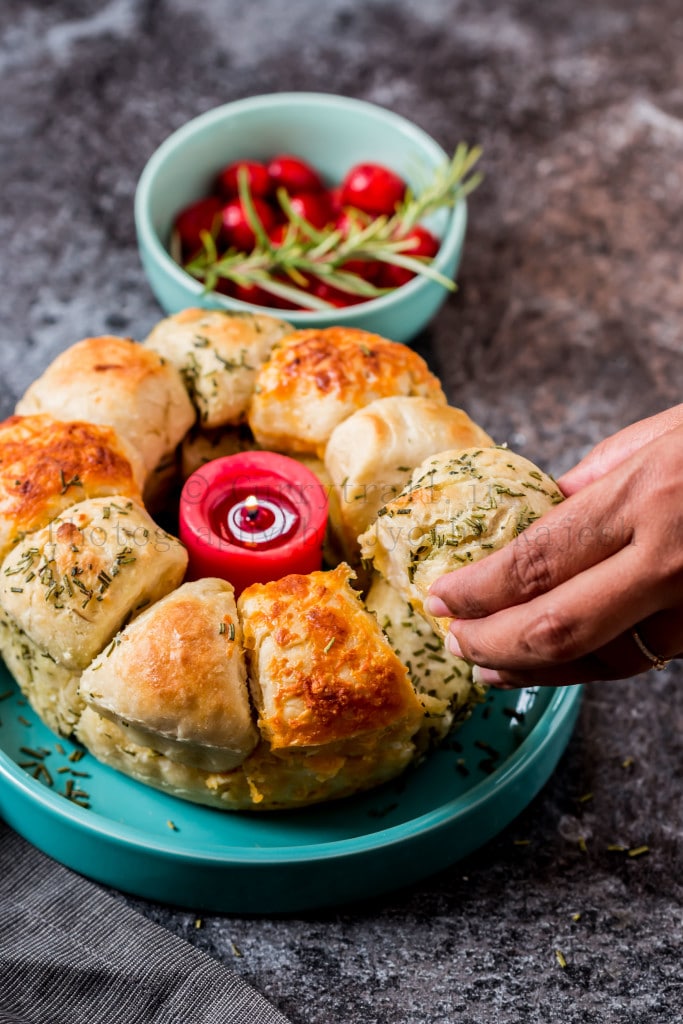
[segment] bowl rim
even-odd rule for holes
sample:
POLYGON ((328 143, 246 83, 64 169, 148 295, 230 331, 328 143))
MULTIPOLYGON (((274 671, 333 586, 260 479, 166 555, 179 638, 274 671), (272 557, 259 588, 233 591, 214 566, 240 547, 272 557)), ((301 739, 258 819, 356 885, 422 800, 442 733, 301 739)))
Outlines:
MULTIPOLYGON (((139 177, 134 197, 134 217, 140 247, 174 283, 188 292, 200 303, 203 297, 209 296, 215 308, 264 314, 283 318, 294 317, 300 326, 344 325, 360 316, 378 314, 400 303, 411 300, 427 289, 442 286, 425 276, 419 275, 390 293, 347 307, 333 307, 328 310, 292 310, 254 304, 217 293, 205 291, 204 286, 175 262, 152 225, 150 214, 151 196, 158 173, 175 149, 209 126, 221 123, 226 116, 263 109, 295 106, 362 110, 393 125, 439 160, 445 162, 450 158, 442 146, 420 126, 392 110, 369 101, 330 93, 302 91, 290 91, 261 94, 231 101, 205 111, 181 125, 163 140, 148 159, 139 177)), ((467 222, 467 201, 461 198, 451 209, 440 240, 441 244, 432 264, 437 271, 443 269, 462 246, 467 222)))

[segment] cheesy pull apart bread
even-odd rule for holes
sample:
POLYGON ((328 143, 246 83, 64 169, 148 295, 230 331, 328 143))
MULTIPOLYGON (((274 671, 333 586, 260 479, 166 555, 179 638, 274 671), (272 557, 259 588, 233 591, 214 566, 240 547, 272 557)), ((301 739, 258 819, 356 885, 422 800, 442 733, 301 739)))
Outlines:
POLYGON ((144 341, 144 345, 169 361, 180 373, 196 409, 200 426, 209 429, 239 423, 244 419, 259 368, 268 356, 274 344, 292 329, 286 322, 266 315, 194 308, 189 308, 160 321, 144 341))
POLYGON ((220 579, 206 578, 183 585, 154 604, 117 635, 113 649, 102 652, 81 676, 80 691, 85 702, 99 714, 125 727, 131 741, 146 745, 192 767, 216 771, 228 770, 241 763, 256 745, 259 736, 251 719, 242 636, 232 585, 220 579))
POLYGON ((0 652, 6 666, 17 682, 24 696, 37 714, 55 733, 68 737, 72 735, 85 705, 79 694, 80 673, 67 668, 35 643, 12 618, 2 611, 0 615, 0 652))
POLYGON ((401 761, 419 721, 420 709, 405 667, 394 654, 373 617, 364 609, 359 596, 349 585, 351 570, 344 563, 332 571, 288 576, 272 583, 251 585, 238 600, 251 670, 252 691, 261 732, 274 750, 323 747, 333 753, 336 747, 356 740, 367 753, 386 742, 389 759, 392 751, 401 761))
POLYGON ((425 460, 413 473, 410 481, 398 497, 380 509, 377 519, 360 538, 361 553, 416 611, 423 615, 443 637, 447 634, 450 619, 433 619, 425 612, 423 603, 432 584, 442 575, 483 557, 513 540, 530 524, 563 498, 554 480, 526 459, 504 447, 444 451, 425 460))
POLYGON ((181 543, 158 527, 140 504, 124 497, 90 499, 71 506, 46 526, 29 535, 10 552, 0 567, 0 603, 6 615, 47 655, 71 671, 83 670, 130 617, 180 585, 187 565, 187 553, 181 543))
POLYGON ((408 670, 413 685, 424 710, 424 717, 415 740, 421 750, 438 745, 456 725, 467 719, 476 705, 485 700, 485 688, 472 681, 472 667, 465 659, 454 657, 445 648, 443 638, 434 632, 431 625, 389 584, 378 574, 374 572, 365 601, 366 608, 373 613, 395 652, 408 670))
POLYGON ((257 442, 264 448, 293 453, 311 453, 323 458, 325 447, 334 428, 344 419, 373 400, 391 395, 415 395, 429 397, 444 404, 446 400, 439 382, 419 355, 407 346, 359 329, 331 327, 326 329, 293 331, 278 342, 256 376, 254 391, 248 414, 248 421, 257 442))
POLYGON ((465 448, 494 445, 493 440, 460 409, 445 405, 439 400, 422 397, 392 396, 376 400, 355 412, 334 428, 325 451, 325 465, 335 488, 345 555, 350 561, 357 562, 359 555, 358 538, 375 519, 380 508, 397 496, 409 481, 413 470, 428 456, 445 449, 465 448))
MULTIPOLYGON (((301 806, 362 791, 398 775, 416 755, 415 737, 424 719, 424 709, 411 684, 406 669, 350 584, 351 570, 343 564, 330 572, 316 572, 247 588, 237 603, 246 648, 248 679, 259 738, 254 749, 248 752, 252 737, 247 728, 235 738, 220 717, 221 693, 227 710, 239 701, 238 686, 226 687, 221 680, 219 643, 240 645, 239 625, 230 609, 229 616, 235 627, 233 639, 220 630, 221 617, 214 609, 215 593, 206 593, 207 609, 193 613, 191 625, 180 622, 173 643, 178 665, 186 665, 186 673, 173 676, 181 696, 171 698, 174 716, 167 719, 153 677, 137 686, 133 666, 151 639, 142 619, 123 630, 112 656, 121 658, 110 674, 105 653, 81 678, 81 691, 88 703, 79 720, 76 734, 95 756, 142 781, 194 801, 231 810, 268 810, 301 806), (215 689, 205 698, 201 671, 192 667, 192 647, 198 645, 219 651, 215 689), (242 753, 241 763, 218 771, 199 766, 196 754, 214 759, 222 728, 229 758, 242 753), (195 745, 193 756, 177 739, 186 715, 195 745), (207 707, 212 727, 208 746, 205 725, 207 707), (140 743, 142 722, 148 743, 140 743), (108 673, 104 686, 99 673, 108 673)), ((167 635, 174 594, 146 613, 159 632, 167 635)), ((192 593, 191 601, 202 601, 199 581, 192 593)))
POLYGON ((81 422, 63 422, 46 415, 12 416, 0 424, 0 560, 4 559, 17 540, 47 524, 63 510, 83 499, 116 494, 140 502, 145 473, 139 454, 110 427, 81 422))
POLYGON ((195 420, 195 412, 177 368, 153 351, 131 340, 112 336, 101 336, 82 340, 61 353, 28 389, 17 405, 16 412, 21 415, 46 413, 63 420, 77 420, 110 426, 139 453, 146 471, 145 497, 153 497, 157 487, 156 475, 175 459, 176 448, 195 420))

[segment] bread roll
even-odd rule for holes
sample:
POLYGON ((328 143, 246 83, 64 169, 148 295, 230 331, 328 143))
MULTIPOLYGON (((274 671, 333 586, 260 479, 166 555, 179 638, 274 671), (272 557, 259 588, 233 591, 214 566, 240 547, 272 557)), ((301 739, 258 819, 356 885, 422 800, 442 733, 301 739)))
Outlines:
POLYGON ((435 633, 429 623, 420 615, 379 574, 374 574, 365 603, 369 611, 373 612, 396 654, 407 668, 414 687, 424 709, 424 719, 416 741, 424 750, 441 742, 454 726, 469 717, 474 707, 485 699, 485 688, 472 682, 472 666, 464 659, 455 657, 445 649, 443 639, 435 633))
POLYGON ((254 437, 263 448, 291 453, 314 453, 323 459, 325 446, 336 425, 357 410, 375 399, 390 395, 421 395, 445 403, 445 398, 439 382, 419 355, 406 346, 355 328, 332 327, 327 329, 294 331, 274 346, 271 357, 258 372, 248 418, 254 437))
POLYGON ((447 634, 450 619, 434 619, 426 614, 423 603, 432 584, 442 575, 483 557, 513 540, 531 523, 564 498, 554 481, 526 459, 503 447, 444 451, 425 460, 414 472, 408 485, 399 496, 381 509, 376 521, 360 538, 361 553, 418 613, 422 614, 443 637, 447 634))
POLYGON ((127 728, 131 741, 149 746, 184 764, 213 771, 226 771, 241 763, 257 744, 258 734, 251 719, 241 627, 238 620, 233 587, 224 580, 207 578, 185 584, 158 601, 117 634, 114 650, 101 653, 82 674, 80 690, 83 699, 100 714, 127 728))
POLYGON ((143 344, 172 363, 181 374, 202 426, 212 428, 238 423, 244 419, 258 370, 269 354, 273 344, 292 329, 290 325, 267 315, 189 308, 158 322, 143 344))
POLYGON ((84 707, 84 703, 78 691, 80 674, 72 671, 57 663, 49 654, 38 647, 17 625, 9 616, 0 611, 0 652, 7 668, 17 682, 22 692, 35 712, 50 729, 59 734, 67 737, 72 734, 84 707))
POLYGON ((177 369, 154 352, 131 340, 112 336, 85 338, 60 354, 46 370, 28 389, 15 408, 18 415, 48 413, 58 419, 109 425, 140 454, 148 477, 147 485, 153 494, 155 487, 151 475, 169 461, 179 443, 194 421, 195 413, 177 369))
POLYGON ((432 398, 408 397, 402 395, 377 399, 354 413, 334 428, 325 451, 325 465, 336 489, 345 555, 356 562, 359 552, 357 537, 368 528, 382 506, 397 496, 410 479, 412 470, 431 454, 448 449, 493 445, 493 440, 462 411, 432 398))
POLYGON ((357 593, 348 585, 352 572, 343 563, 332 571, 288 576, 271 583, 252 585, 243 592, 238 602, 249 659, 250 687, 258 715, 259 729, 273 750, 325 746, 327 750, 342 749, 346 742, 358 736, 375 735, 379 744, 391 737, 386 756, 402 759, 422 714, 406 670, 391 649, 374 618, 364 608, 357 593))
POLYGON ((116 494, 140 501, 145 472, 139 455, 109 427, 80 422, 63 422, 46 415, 13 416, 0 423, 0 561, 4 558, 18 539, 48 523, 66 508, 86 498, 116 494))
POLYGON ((128 498, 93 498, 72 506, 46 526, 25 538, 6 558, 0 568, 0 605, 38 647, 71 671, 83 670, 122 626, 146 606, 177 587, 183 579, 188 557, 181 543, 158 528, 143 508, 128 498))

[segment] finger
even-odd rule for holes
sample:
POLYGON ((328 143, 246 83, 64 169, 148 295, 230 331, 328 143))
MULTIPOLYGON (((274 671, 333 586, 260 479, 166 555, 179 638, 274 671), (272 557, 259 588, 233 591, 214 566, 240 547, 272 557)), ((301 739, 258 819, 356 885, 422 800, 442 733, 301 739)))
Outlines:
MULTIPOLYGON (((568 663, 518 672, 499 671, 475 666, 473 670, 474 682, 503 689, 533 686, 557 686, 628 678, 650 670, 654 666, 637 645, 629 629, 590 655, 568 663)), ((659 647, 650 649, 665 652, 661 657, 675 657, 673 651, 683 652, 683 620, 679 610, 675 612, 662 612, 650 617, 639 626, 639 634, 647 636, 649 643, 660 643, 659 647)))
POLYGON ((449 628, 458 641, 465 658, 482 667, 514 672, 545 668, 578 660, 597 650, 639 621, 657 612, 658 599, 655 585, 643 586, 639 578, 640 554, 634 547, 628 547, 560 585, 551 594, 544 594, 524 604, 507 608, 480 619, 455 619, 449 628))
POLYGON ((602 477, 615 468, 637 451, 653 440, 683 424, 683 403, 656 415, 640 421, 625 428, 600 443, 574 467, 556 481, 561 490, 566 496, 570 496, 602 477))
POLYGON ((433 584, 426 602, 427 612, 438 617, 451 614, 461 619, 490 615, 507 607, 527 602, 605 559, 631 542, 632 535, 625 516, 620 484, 616 483, 607 494, 598 495, 589 489, 551 510, 508 545, 471 565, 464 566, 442 577, 433 584))
POLYGON ((624 678, 645 670, 645 665, 633 671, 621 672, 617 669, 602 663, 599 659, 590 656, 565 665, 542 669, 519 672, 510 672, 474 667, 473 672, 473 681, 480 684, 492 686, 498 689, 514 689, 535 686, 553 686, 558 687, 624 678))

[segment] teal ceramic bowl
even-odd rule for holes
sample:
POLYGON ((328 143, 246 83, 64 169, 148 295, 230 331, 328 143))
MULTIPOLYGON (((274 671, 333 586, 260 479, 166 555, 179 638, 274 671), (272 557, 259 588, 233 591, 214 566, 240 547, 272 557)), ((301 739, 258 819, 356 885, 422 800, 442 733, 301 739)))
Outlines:
POLYGON ((4 668, 0 667, 0 814, 17 832, 52 857, 88 877, 142 897, 199 911, 270 914, 298 912, 373 898, 442 870, 480 847, 513 820, 547 782, 569 739, 580 707, 580 687, 534 689, 494 693, 444 745, 398 779, 365 794, 300 810, 254 814, 225 812, 188 803, 137 782, 96 761, 93 756, 51 733, 26 703, 4 668), (69 778, 86 807, 64 798, 69 778))
MULTIPOLYGON (((136 190, 135 219, 141 262, 155 296, 167 315, 191 306, 265 312, 284 317, 297 328, 340 326, 363 328, 397 341, 407 341, 419 333, 434 316, 449 294, 441 284, 420 276, 391 293, 351 307, 321 311, 284 311, 255 306, 222 295, 205 293, 202 283, 189 276, 171 257, 168 250, 174 217, 183 207, 209 193, 217 173, 230 162, 240 159, 267 160, 279 152, 293 153, 312 163, 330 184, 338 183, 353 165, 366 161, 384 163, 404 178, 417 191, 429 181, 435 168, 447 161, 448 155, 431 137, 413 123, 385 109, 363 101, 333 95, 310 93, 277 93, 233 102, 206 112, 181 127, 162 143, 144 168, 136 190)), ((425 223, 443 242, 432 265, 448 278, 453 278, 459 265, 466 228, 466 205, 463 200, 451 210, 440 211, 425 223)))

